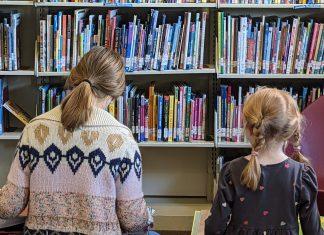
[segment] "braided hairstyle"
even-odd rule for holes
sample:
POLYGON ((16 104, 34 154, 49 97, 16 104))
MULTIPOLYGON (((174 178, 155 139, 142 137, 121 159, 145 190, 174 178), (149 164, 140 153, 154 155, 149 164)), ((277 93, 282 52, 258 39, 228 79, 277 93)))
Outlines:
POLYGON ((294 99, 286 92, 277 89, 269 88, 259 88, 257 92, 250 96, 249 96, 244 105, 243 112, 243 116, 245 124, 245 128, 251 135, 251 141, 252 148, 251 159, 244 169, 241 176, 241 184, 254 191, 257 189, 261 175, 261 168, 258 159, 258 153, 266 148, 270 145, 272 141, 283 142, 290 141, 294 147, 295 151, 293 158, 297 161, 305 163, 309 163, 308 159, 303 156, 300 152, 300 144, 301 134, 302 116, 294 99))

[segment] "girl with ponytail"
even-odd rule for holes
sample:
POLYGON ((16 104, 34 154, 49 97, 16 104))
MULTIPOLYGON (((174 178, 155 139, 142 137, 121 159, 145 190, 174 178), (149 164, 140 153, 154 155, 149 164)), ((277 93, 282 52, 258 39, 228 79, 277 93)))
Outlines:
POLYGON ((70 92, 60 105, 48 112, 35 118, 25 128, 18 145, 16 153, 8 178, 8 182, 0 191, 0 220, 15 217, 28 205, 29 209, 24 234, 34 235, 39 234, 113 234, 132 233, 145 234, 148 230, 152 220, 147 209, 142 190, 142 163, 140 151, 129 129, 120 123, 111 115, 107 111, 108 104, 123 93, 125 84, 123 59, 114 51, 104 47, 95 47, 86 54, 72 71, 66 82, 66 87, 70 92))
POLYGON ((243 117, 246 135, 252 146, 252 153, 248 156, 239 158, 225 164, 220 175, 218 191, 211 210, 211 214, 205 223, 205 234, 220 234, 239 235, 258 234, 299 235, 298 218, 299 217, 302 230, 304 235, 324 235, 320 222, 320 218, 317 206, 317 179, 308 159, 300 151, 300 144, 302 124, 302 116, 293 98, 286 92, 277 89, 265 88, 260 88, 256 93, 248 97, 243 107, 243 117), (294 153, 291 158, 285 155, 284 148, 289 141, 294 147, 294 153))

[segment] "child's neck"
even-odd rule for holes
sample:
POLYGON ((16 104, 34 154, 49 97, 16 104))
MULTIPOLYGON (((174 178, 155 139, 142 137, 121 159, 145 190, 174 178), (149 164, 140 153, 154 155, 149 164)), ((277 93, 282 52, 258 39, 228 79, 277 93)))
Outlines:
POLYGON ((284 153, 283 148, 284 143, 279 143, 275 142, 277 143, 272 143, 270 144, 264 149, 258 152, 258 159, 261 165, 268 165, 280 163, 288 158, 286 154, 284 153))

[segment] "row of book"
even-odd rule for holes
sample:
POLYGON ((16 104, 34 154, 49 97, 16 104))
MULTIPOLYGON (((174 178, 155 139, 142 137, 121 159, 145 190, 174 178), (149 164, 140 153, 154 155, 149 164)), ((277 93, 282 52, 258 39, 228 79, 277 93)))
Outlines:
POLYGON ((44 0, 38 0, 38 2, 80 2, 95 3, 114 4, 118 4, 137 3, 205 3, 208 1, 204 0, 193 0, 195 1, 189 0, 86 0, 82 1, 66 0, 48 0, 50 1, 44 0))
POLYGON ((20 67, 20 45, 19 38, 20 32, 19 28, 20 28, 21 15, 15 11, 7 14, 5 13, 0 13, 0 71, 3 70, 9 71, 18 70, 20 67))
POLYGON ((117 120, 130 128, 135 138, 138 142, 147 141, 168 141, 166 142, 181 141, 204 140, 206 132, 205 127, 206 123, 207 101, 206 94, 197 94, 193 92, 192 87, 185 84, 174 84, 172 92, 166 93, 157 92, 153 82, 146 92, 131 84, 127 85, 125 94, 109 105, 108 110, 117 120))
POLYGON ((218 12, 217 53, 217 68, 219 73, 258 74, 324 74, 324 23, 318 23, 312 19, 306 20, 302 20, 298 17, 289 18, 271 17, 254 18, 246 16, 233 16, 222 12, 218 12))
POLYGON ((69 15, 65 14, 61 11, 54 15, 47 15, 46 19, 40 20, 39 50, 39 71, 67 71, 74 67, 82 57, 86 53, 94 46, 104 46, 113 49, 123 57, 125 62, 125 70, 128 72, 144 70, 156 70, 191 69, 203 68, 207 12, 197 13, 195 15, 190 12, 185 12, 185 16, 178 16, 177 22, 169 23, 165 14, 160 16, 158 10, 152 10, 148 15, 146 20, 139 19, 137 15, 133 16, 132 20, 126 23, 122 23, 122 16, 117 14, 117 10, 111 10, 105 15, 92 14, 88 10, 82 9, 74 11, 74 15, 69 15))
MULTIPOLYGON (((242 115, 243 105, 246 98, 249 94, 253 94, 259 87, 244 87, 240 86, 236 87, 229 85, 221 85, 220 95, 216 97, 215 106, 215 120, 216 134, 215 134, 217 141, 238 142, 245 142, 247 141, 243 131, 243 120, 242 115)), ((300 90, 296 89, 292 87, 286 87, 282 89, 290 93, 296 101, 300 110, 302 110, 317 99, 324 94, 324 87, 304 87, 300 90)))
POLYGON ((220 0, 220 3, 223 4, 308 4, 312 5, 315 4, 319 4, 324 3, 323 0, 220 0))
POLYGON ((37 114, 42 114, 52 109, 61 103, 61 101, 65 98, 69 91, 63 90, 63 87, 51 86, 48 84, 45 85, 37 87, 39 88, 39 97, 38 101, 37 114))
MULTIPOLYGON (((132 84, 127 85, 124 94, 111 103, 107 109, 117 120, 130 128, 135 138, 138 142, 149 141, 180 141, 205 140, 205 130, 207 103, 206 94, 195 94, 190 86, 183 84, 178 84, 173 86, 173 91, 168 93, 160 93, 156 92, 154 83, 152 83, 147 91, 140 89, 132 84)), ((39 87, 39 101, 38 114, 45 113, 61 103, 61 102, 68 93, 60 87, 45 85, 39 87)))

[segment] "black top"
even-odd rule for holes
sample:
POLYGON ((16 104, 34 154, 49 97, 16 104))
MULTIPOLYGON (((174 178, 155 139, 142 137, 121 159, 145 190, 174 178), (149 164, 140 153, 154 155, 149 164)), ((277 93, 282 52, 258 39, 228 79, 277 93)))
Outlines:
POLYGON ((261 177, 258 189, 254 192, 241 185, 240 180, 241 175, 244 168, 249 161, 242 157, 225 164, 220 174, 218 191, 213 203, 211 211, 211 216, 205 221, 205 234, 256 235, 299 235, 298 216, 299 216, 304 235, 323 235, 324 233, 320 223, 320 218, 316 202, 317 194, 317 180, 314 170, 309 166, 297 162, 289 158, 282 162, 274 165, 261 166, 261 177))

